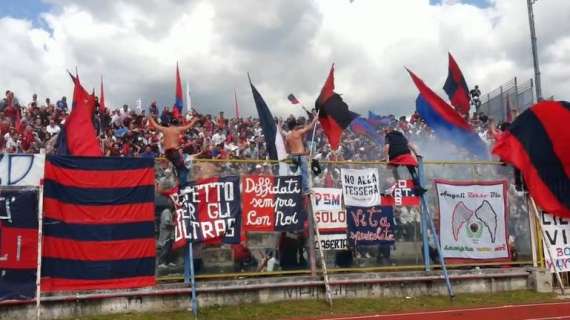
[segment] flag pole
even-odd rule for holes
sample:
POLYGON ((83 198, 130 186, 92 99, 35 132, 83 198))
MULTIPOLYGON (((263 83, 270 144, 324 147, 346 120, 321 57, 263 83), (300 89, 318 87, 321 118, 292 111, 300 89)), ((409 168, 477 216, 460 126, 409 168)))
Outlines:
MULTIPOLYGON (((311 142, 310 147, 309 160, 311 160, 313 154, 314 146, 314 141, 316 132, 317 124, 320 122, 318 121, 316 122, 315 122, 312 133, 311 142)), ((320 113, 320 109, 318 109, 316 115, 314 116, 318 119, 320 113)))
MULTIPOLYGON (((422 210, 425 215, 425 218, 428 223, 428 227, 431 231, 438 253, 440 263, 450 299, 454 299, 454 291, 451 284, 447 269, 443 255, 439 238, 438 234, 436 233, 435 226, 428 207, 425 194, 420 195, 421 200, 421 204, 422 210)), ((423 173, 423 160, 420 156, 418 160, 419 165, 422 169, 417 171, 423 173)), ((420 182, 420 186, 422 186, 424 181, 424 176, 420 174, 419 178, 420 182)))
MULTIPOLYGON (((543 243, 546 247, 547 253, 553 267, 558 284, 559 283, 562 296, 565 295, 564 285, 561 278, 554 259, 553 258, 550 244, 541 223, 537 223, 541 231, 543 238, 543 243)), ((529 194, 530 202, 533 208, 534 214, 536 221, 540 222, 540 218, 537 206, 533 198, 529 194)))
POLYGON ((38 242, 37 259, 36 282, 36 319, 39 320, 41 319, 41 279, 42 257, 42 250, 43 228, 42 229, 43 221, 43 182, 41 182, 39 187, 38 198, 38 242))
POLYGON ((196 289, 195 274, 193 259, 193 249, 192 245, 193 243, 190 239, 188 242, 188 251, 189 265, 190 273, 191 295, 191 302, 192 312, 194 316, 195 319, 197 319, 198 313, 198 305, 196 289))
MULTIPOLYGON (((328 273, 325 256, 320 242, 320 233, 318 227, 314 218, 314 213, 312 209, 312 201, 313 195, 312 191, 309 195, 309 206, 308 215, 310 225, 312 225, 316 239, 317 240, 312 243, 316 242, 317 246, 319 250, 319 255, 321 259, 321 264, 327 299, 328 304, 332 308, 333 304, 332 291, 330 287, 330 281, 329 283, 328 273)), ((309 160, 311 162, 314 148, 314 140, 318 121, 316 121, 314 125, 312 135, 309 156, 309 160)), ((309 178, 312 182, 313 176, 312 170, 309 170, 309 178)), ((320 108, 315 116, 317 120, 320 112, 320 108)), ((311 186, 312 189, 312 183, 311 186)))
POLYGON ((533 212, 534 212, 531 208, 530 199, 529 195, 525 191, 526 197, 526 202, 527 212, 529 220, 530 233, 531 245, 531 250, 533 265, 534 269, 538 267, 538 241, 539 241, 537 236, 538 226, 537 227, 538 222, 534 216, 533 212))

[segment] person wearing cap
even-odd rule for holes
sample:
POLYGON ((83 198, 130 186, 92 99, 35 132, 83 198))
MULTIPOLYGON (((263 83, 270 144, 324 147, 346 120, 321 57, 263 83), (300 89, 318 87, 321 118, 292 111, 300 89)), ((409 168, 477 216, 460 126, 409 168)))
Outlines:
POLYGON ((388 162, 389 167, 392 167, 395 179, 400 180, 397 168, 400 166, 406 166, 413 180, 416 192, 421 196, 426 190, 420 184, 418 175, 416 169, 418 165, 417 156, 416 158, 417 152, 411 143, 409 143, 407 139, 400 131, 396 130, 397 122, 393 123, 386 129, 385 138, 384 155, 388 162))

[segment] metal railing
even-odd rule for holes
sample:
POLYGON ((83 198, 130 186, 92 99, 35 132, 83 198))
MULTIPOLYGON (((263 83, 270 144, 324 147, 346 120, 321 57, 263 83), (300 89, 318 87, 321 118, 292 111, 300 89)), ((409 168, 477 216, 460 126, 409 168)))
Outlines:
POLYGON ((505 121, 507 118, 507 104, 510 104, 510 108, 519 112, 519 113, 527 109, 535 103, 534 88, 533 79, 520 83, 516 77, 484 95, 481 96, 481 104, 479 111, 484 113, 488 116, 498 121, 505 121))
MULTIPOLYGON (((246 246, 251 254, 251 261, 237 261, 231 245, 212 245, 194 244, 195 261, 198 279, 211 279, 249 277, 280 276, 310 273, 309 258, 311 254, 308 243, 308 237, 301 232, 290 235, 298 240, 286 242, 294 247, 283 247, 283 234, 272 232, 260 233, 256 232, 247 234, 246 246), (296 250, 299 254, 299 264, 295 267, 282 267, 279 263, 280 250, 296 250), (272 272, 261 267, 261 263, 269 255, 278 258, 272 272)), ((506 179, 511 182, 508 194, 510 213, 508 219, 509 233, 516 249, 516 260, 500 263, 473 263, 449 266, 453 268, 465 268, 486 266, 525 265, 533 265, 532 259, 529 218, 525 195, 514 190, 512 179, 512 169, 497 161, 424 161, 428 204, 435 220, 439 217, 433 185, 433 179, 471 180, 487 180, 506 179)), ((419 208, 409 207, 396 207, 394 212, 397 226, 395 245, 390 247, 368 246, 360 246, 351 251, 325 251, 325 258, 331 272, 359 272, 420 270, 424 269, 422 247, 419 208)), ((278 165, 276 161, 253 160, 197 160, 192 163, 190 180, 214 176, 242 175, 277 175, 278 165)), ((364 168, 377 167, 380 173, 382 191, 388 189, 394 181, 392 170, 386 168, 386 162, 378 161, 320 161, 324 172, 313 180, 313 187, 322 187, 325 183, 325 175, 331 174, 336 187, 340 187, 340 168, 364 168)), ((158 269, 159 281, 177 281, 182 279, 183 267, 183 254, 180 252, 173 255, 172 265, 158 269)), ((157 182, 165 188, 175 181, 172 168, 167 160, 157 159, 157 182)), ((157 201, 157 216, 163 209, 165 204, 157 201)), ((408 173, 401 170, 400 174, 404 179, 408 173)))

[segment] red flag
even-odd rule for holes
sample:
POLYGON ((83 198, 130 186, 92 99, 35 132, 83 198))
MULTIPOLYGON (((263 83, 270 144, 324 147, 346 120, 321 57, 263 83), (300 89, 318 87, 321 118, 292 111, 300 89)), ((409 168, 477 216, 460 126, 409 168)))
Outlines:
POLYGON ((553 215, 570 218, 570 131, 567 127, 570 122, 570 103, 561 101, 543 101, 526 110, 514 121, 506 132, 500 136, 492 151, 496 155, 503 161, 512 165, 521 171, 530 193, 540 207, 553 215))
POLYGON ((340 146, 340 140, 343 130, 350 125, 351 121, 358 117, 358 114, 350 111, 347 105, 338 94, 334 92, 334 64, 333 64, 326 81, 316 102, 315 105, 319 113, 319 121, 323 130, 327 137, 332 149, 335 150, 340 146))
POLYGON ((456 111, 460 114, 464 116, 469 113, 470 105, 470 100, 469 91, 464 77, 457 63, 450 52, 449 55, 449 66, 448 77, 443 88, 448 95, 451 103, 454 107, 456 111))
POLYGON ((74 88, 72 109, 70 114, 67 118, 63 129, 59 134, 57 151, 56 153, 62 155, 91 156, 103 156, 92 120, 92 117, 95 110, 95 101, 94 96, 89 94, 82 86, 79 81, 79 77, 75 77, 69 74, 74 82, 74 88))
POLYGON ((235 108, 235 114, 236 118, 240 118, 239 106, 238 103, 236 89, 234 89, 235 108))
POLYGON ((329 74, 321 90, 321 92, 318 99, 319 104, 324 104, 334 93, 335 86, 334 83, 334 70, 335 66, 333 62, 329 74))
POLYGON ((105 104, 104 91, 103 82, 103 78, 101 75, 100 92, 99 107, 99 111, 102 113, 104 113, 106 109, 105 104))

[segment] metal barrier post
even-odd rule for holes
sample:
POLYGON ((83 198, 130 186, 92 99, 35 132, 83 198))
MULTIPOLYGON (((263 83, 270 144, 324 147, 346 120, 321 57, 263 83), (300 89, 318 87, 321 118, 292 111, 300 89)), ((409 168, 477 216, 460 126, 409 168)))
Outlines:
POLYGON ((538 256, 537 252, 539 244, 537 238, 537 223, 539 223, 535 218, 531 211, 529 197, 527 193, 525 196, 529 222, 530 235, 531 245, 531 253, 532 257, 533 267, 538 267, 538 256))
POLYGON ((193 242, 189 241, 188 246, 190 265, 189 269, 190 269, 191 288, 192 290, 191 299, 192 311, 194 315, 195 318, 197 318, 198 312, 198 303, 196 295, 196 290, 195 273, 193 259, 193 250, 192 243, 193 242))
POLYGON ((320 233, 317 225, 314 220, 314 216, 312 208, 312 194, 308 196, 310 200, 308 205, 311 209, 308 209, 308 215, 309 223, 313 222, 312 223, 315 236, 315 239, 313 239, 313 252, 314 250, 314 245, 316 241, 318 247, 321 260, 321 265, 323 272, 323 278, 325 286, 326 294, 328 302, 331 308, 333 304, 332 297, 332 293, 329 282, 326 262, 323 250, 320 241, 320 233))
MULTIPOLYGON (((420 220, 421 226, 423 254, 424 266, 424 270, 427 272, 431 270, 430 262, 429 249, 429 241, 427 231, 428 226, 427 225, 427 209, 424 205, 423 200, 420 205, 420 220)), ((420 157, 418 164, 418 174, 421 187, 425 185, 424 177, 423 164, 422 159, 420 157)))
MULTIPOLYGON (((308 245, 309 265, 312 277, 315 277, 317 274, 315 250, 315 223, 313 217, 312 205, 310 202, 312 197, 308 197, 309 201, 306 207, 307 216, 308 222, 308 227, 309 241, 308 245)), ((316 240, 319 241, 319 239, 316 240)))
POLYGON ((185 251, 187 251, 187 254, 184 254, 184 285, 191 285, 191 302, 192 312, 195 318, 197 318, 198 310, 198 303, 196 295, 196 289, 195 274, 193 260, 193 253, 192 242, 188 240, 188 245, 185 251))
MULTIPOLYGON (((421 197, 422 205, 425 209, 426 219, 428 220, 430 229, 436 245, 444 277, 450 298, 454 298, 454 293, 450 281, 447 269, 444 258, 442 253, 441 246, 439 241, 439 237, 436 232, 434 223, 429 211, 429 208, 424 193, 421 197)), ((420 156, 419 160, 419 164, 423 164, 423 160, 420 156)), ((420 174, 420 182, 424 179, 420 174)))
MULTIPOLYGON (((322 248, 320 244, 320 235, 317 224, 314 219, 314 216, 312 208, 312 199, 313 195, 312 190, 313 173, 312 168, 309 168, 309 177, 311 191, 308 197, 308 208, 309 230, 309 234, 313 233, 313 238, 310 238, 310 245, 312 258, 311 264, 315 261, 315 235, 318 246, 321 259, 321 265, 323 272, 323 278, 325 286, 326 294, 329 305, 332 309, 333 304, 332 297, 332 293, 329 282, 327 269, 325 257, 322 248)), ((311 161, 312 159, 314 148, 314 143, 317 124, 320 122, 316 121, 314 125, 312 135, 308 161, 311 161)), ((314 117, 318 118, 320 113, 320 108, 314 117)), ((313 265, 311 265, 311 271, 313 276, 313 265)), ((311 163, 309 162, 309 166, 311 163)))

